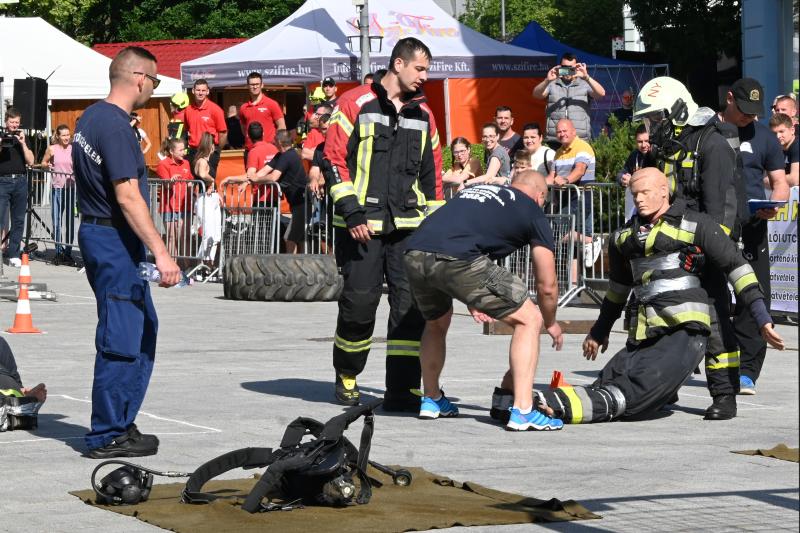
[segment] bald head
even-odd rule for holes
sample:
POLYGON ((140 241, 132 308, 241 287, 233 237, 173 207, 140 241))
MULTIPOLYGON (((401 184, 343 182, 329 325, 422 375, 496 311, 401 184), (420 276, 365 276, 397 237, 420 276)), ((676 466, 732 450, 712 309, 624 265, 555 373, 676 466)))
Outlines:
POLYGON ((557 122, 556 129, 556 136, 558 140, 562 145, 567 146, 573 141, 576 136, 576 131, 574 125, 570 119, 562 119, 557 122))
POLYGON ((635 172, 631 178, 629 186, 640 217, 647 219, 656 219, 669 209, 669 183, 667 178, 659 169, 647 167, 635 172))
POLYGON ((514 188, 520 190, 533 199, 541 207, 544 203, 547 194, 548 188, 545 177, 538 172, 529 169, 515 173, 511 183, 514 188))

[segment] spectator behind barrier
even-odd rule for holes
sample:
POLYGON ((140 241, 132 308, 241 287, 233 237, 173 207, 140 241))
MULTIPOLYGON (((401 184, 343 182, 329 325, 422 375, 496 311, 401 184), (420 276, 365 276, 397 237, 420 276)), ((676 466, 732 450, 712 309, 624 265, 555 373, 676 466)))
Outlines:
POLYGON ((245 139, 241 124, 238 115, 238 109, 236 105, 229 105, 226 120, 226 125, 228 130, 227 149, 241 149, 244 147, 245 139))
POLYGON ((634 97, 632 91, 629 89, 625 89, 621 95, 622 107, 614 109, 609 113, 605 124, 606 132, 610 134, 611 132, 610 117, 612 116, 616 117, 617 121, 621 124, 625 122, 631 122, 633 113, 633 109, 634 97))
POLYGON ((774 114, 782 113, 790 117, 794 126, 795 132, 795 138, 800 137, 800 122, 798 118, 796 97, 794 93, 790 93, 776 97, 772 107, 774 114))
POLYGON ((142 123, 142 118, 137 112, 132 112, 130 115, 130 123, 138 140, 144 146, 141 146, 142 153, 145 154, 152 148, 152 144, 145 130, 141 127, 142 123))
POLYGON ((482 129, 482 139, 484 146, 484 161, 486 170, 484 174, 465 180, 459 188, 459 190, 464 187, 483 183, 488 184, 508 185, 509 181, 511 169, 510 160, 508 153, 499 143, 499 137, 500 131, 498 127, 495 123, 486 123, 482 129))
POLYGON ((327 103, 320 103, 314 107, 314 113, 309 117, 308 124, 308 130, 307 135, 302 145, 302 149, 301 158, 307 160, 312 160, 316 148, 320 143, 324 142, 325 137, 320 128, 320 117, 325 115, 330 116, 333 107, 327 103))
POLYGON ((792 120, 789 116, 782 113, 776 113, 769 119, 769 126, 782 146, 785 160, 785 170, 787 182, 790 187, 798 186, 798 168, 800 164, 800 146, 792 120))
POLYGON ((167 182, 159 187, 160 205, 160 212, 166 228, 166 241, 169 254, 175 258, 181 255, 187 255, 184 227, 184 219, 189 210, 191 203, 191 195, 187 189, 186 182, 191 180, 192 176, 189 162, 185 157, 185 142, 181 138, 169 140, 169 156, 161 161, 157 168, 156 173, 159 178, 167 182))
POLYGON ((625 197, 625 220, 629 219, 635 211, 635 206, 629 185, 632 174, 642 168, 656 166, 655 161, 650 154, 650 149, 649 134, 645 125, 640 123, 635 132, 636 149, 632 151, 621 169, 617 175, 617 181, 622 187, 626 188, 625 197))
POLYGON ((215 149, 214 138, 212 134, 204 132, 202 136, 198 147, 196 151, 193 163, 193 173, 195 178, 203 181, 206 185, 207 190, 214 190, 215 179, 210 172, 210 165, 209 160, 215 149))
POLYGON ((514 160, 512 168, 511 178, 517 175, 526 170, 531 169, 531 154, 527 149, 522 149, 515 152, 514 160))
POLYGON ((515 152, 522 147, 522 141, 520 135, 515 132, 512 127, 514 122, 511 108, 507 106, 500 106, 496 108, 495 122, 500 131, 500 136, 498 142, 507 152, 512 159, 515 152))
POLYGON ((27 205, 28 179, 26 173, 26 165, 34 164, 34 155, 27 144, 24 132, 20 128, 22 114, 16 108, 11 107, 6 110, 5 117, 5 130, 11 141, 0 144, 0 225, 3 229, 4 238, 10 213, 11 224, 7 252, 3 254, 8 260, 10 265, 18 268, 21 264, 20 255, 20 244, 25 223, 25 214, 27 205))
POLYGON ((599 99, 605 97, 605 89, 595 80, 589 76, 585 63, 578 63, 576 56, 570 53, 566 53, 562 55, 560 64, 550 69, 547 74, 546 78, 533 89, 533 97, 539 99, 547 99, 546 114, 547 118, 546 141, 551 148, 557 148, 559 143, 556 132, 557 123, 560 119, 567 118, 572 120, 580 138, 586 140, 591 139, 591 124, 590 115, 591 99, 599 99))
POLYGON ((451 146, 452 161, 451 168, 442 176, 442 181, 446 189, 445 194, 447 198, 451 197, 464 181, 468 179, 473 178, 481 174, 482 170, 479 159, 471 155, 471 144, 465 137, 457 137, 452 141, 451 146))
POLYGON ((73 171, 72 150, 70 128, 65 124, 60 124, 56 129, 53 143, 47 148, 39 166, 52 171, 51 188, 51 211, 52 229, 56 245, 56 254, 52 263, 56 265, 63 264, 69 266, 74 266, 75 262, 71 255, 74 236, 75 204, 75 181, 73 171), (64 223, 64 234, 62 234, 62 218, 64 223))
POLYGON ((543 136, 539 122, 527 123, 523 128, 522 142, 524 147, 531 155, 530 167, 534 170, 544 176, 548 176, 553 167, 553 160, 555 156, 555 150, 543 144, 543 136))

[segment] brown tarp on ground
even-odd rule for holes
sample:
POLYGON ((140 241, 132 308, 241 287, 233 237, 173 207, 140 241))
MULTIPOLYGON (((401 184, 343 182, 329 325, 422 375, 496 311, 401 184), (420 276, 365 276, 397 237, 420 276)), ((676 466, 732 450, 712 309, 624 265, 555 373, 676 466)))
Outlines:
POLYGON ((770 449, 743 450, 739 451, 732 451, 732 453, 747 455, 759 455, 794 462, 800 462, 800 449, 796 448, 790 448, 784 444, 778 444, 778 445, 770 449))
MULTIPOLYGON (((285 532, 398 532, 462 526, 498 525, 547 521, 565 521, 600 518, 572 500, 540 500, 486 488, 471 482, 460 483, 418 468, 409 468, 414 480, 410 487, 394 486, 389 477, 371 469, 369 474, 384 484, 374 489, 370 504, 343 508, 309 507, 295 510, 253 514, 242 511, 239 506, 255 482, 254 478, 235 480, 215 480, 206 484, 203 491, 226 495, 225 499, 202 505, 180 504, 179 500, 184 484, 155 485, 148 501, 134 506, 97 506, 108 510, 135 517, 152 525, 178 532, 213 532, 226 531, 251 532, 269 530, 285 532)), ((71 492, 89 505, 94 505, 95 493, 91 490, 71 492)))

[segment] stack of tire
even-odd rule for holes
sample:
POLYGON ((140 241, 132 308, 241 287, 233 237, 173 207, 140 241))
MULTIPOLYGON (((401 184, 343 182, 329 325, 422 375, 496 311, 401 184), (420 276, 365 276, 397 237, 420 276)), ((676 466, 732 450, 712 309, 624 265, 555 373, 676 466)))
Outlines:
POLYGON ((317 301, 337 301, 342 289, 343 280, 338 272, 334 257, 330 255, 300 255, 278 254, 276 255, 236 255, 226 259, 223 276, 224 295, 226 299, 254 301, 281 301, 285 302, 300 301, 306 302, 317 301))

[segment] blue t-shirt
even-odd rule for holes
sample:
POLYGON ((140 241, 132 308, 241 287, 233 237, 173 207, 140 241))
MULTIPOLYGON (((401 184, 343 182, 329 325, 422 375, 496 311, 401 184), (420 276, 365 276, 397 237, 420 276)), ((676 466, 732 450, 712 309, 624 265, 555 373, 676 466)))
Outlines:
POLYGON ((149 199, 145 161, 138 141, 130 125, 129 114, 116 105, 101 100, 87 108, 78 121, 73 141, 73 160, 80 212, 87 216, 106 218, 123 218, 113 188, 113 181, 124 179, 137 178, 140 191, 149 207, 149 199))
POLYGON ((763 124, 759 122, 754 122, 749 125, 738 129, 746 192, 748 199, 756 199, 761 200, 766 199, 763 180, 765 172, 784 169, 784 157, 782 148, 775 135, 763 124))
POLYGON ((463 190, 427 218, 410 238, 407 245, 407 249, 438 253, 465 260, 473 260, 485 254, 494 260, 502 258, 529 244, 543 246, 554 251, 554 240, 551 228, 543 212, 534 200, 518 189, 506 186, 478 185, 463 190))

